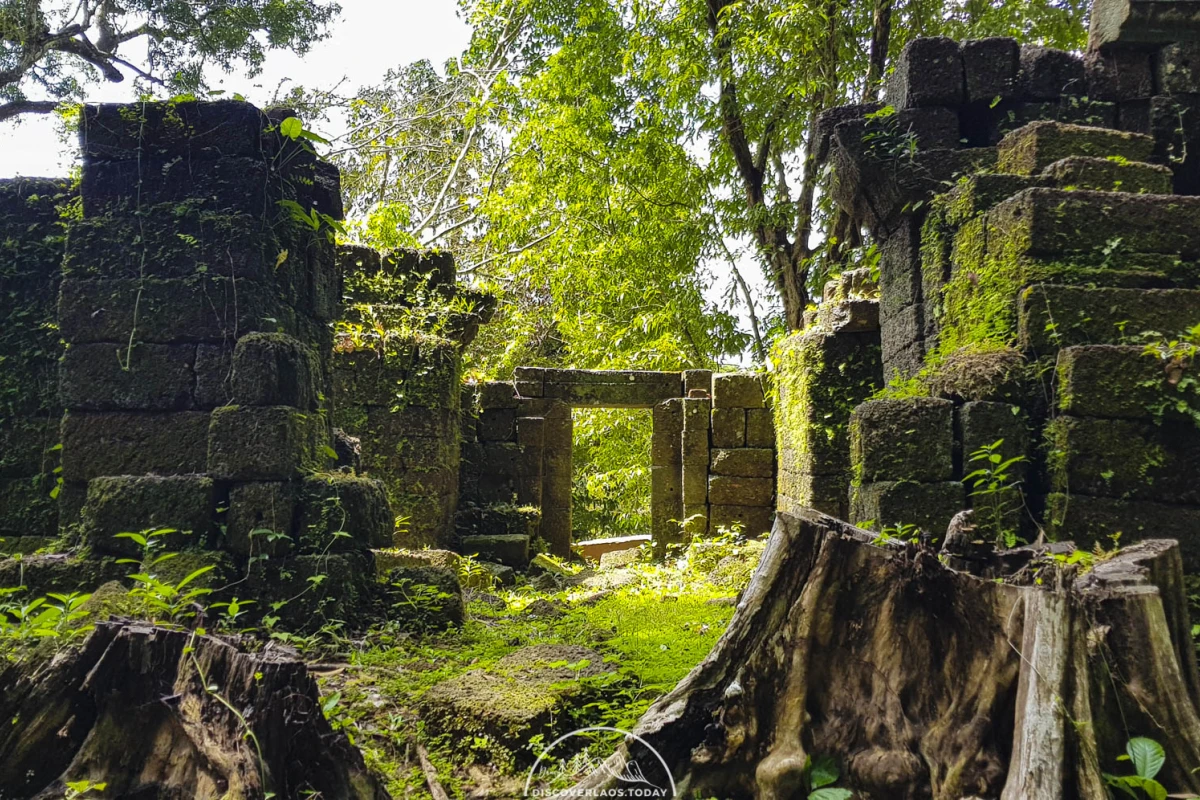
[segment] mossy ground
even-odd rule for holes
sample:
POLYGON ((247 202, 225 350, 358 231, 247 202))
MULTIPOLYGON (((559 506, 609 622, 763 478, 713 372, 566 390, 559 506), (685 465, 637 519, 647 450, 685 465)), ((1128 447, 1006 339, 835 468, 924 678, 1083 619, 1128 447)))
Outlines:
MULTIPOLYGON (((345 731, 363 752, 369 766, 382 775, 393 798, 431 798, 417 755, 416 742, 426 747, 443 787, 455 798, 519 797, 532 757, 486 735, 439 737, 426 730, 419 713, 422 696, 434 685, 473 670, 485 670, 520 649, 539 644, 580 644, 602 655, 608 671, 580 681, 584 688, 557 712, 566 730, 599 725, 631 729, 653 701, 675 686, 713 647, 734 613, 734 600, 748 581, 766 543, 727 536, 697 542, 659 562, 640 560, 623 567, 572 569, 552 581, 537 580, 540 591, 523 578, 512 588, 468 589, 466 621, 461 628, 424 632, 389 621, 355 633, 352 621, 330 624, 317 634, 301 636, 266 627, 239 630, 243 620, 228 620, 231 607, 210 606, 205 620, 210 632, 237 633, 241 643, 253 647, 286 645, 297 648, 320 683, 325 714, 335 728, 345 731)), ((21 629, 19 610, 30 602, 27 593, 0 591, 0 659, 44 658, 83 639, 92 622, 116 612, 122 617, 171 619, 111 581, 88 600, 72 600, 68 617, 52 613, 21 629)), ((580 768, 608 754, 617 743, 611 739, 591 743, 580 768)), ((535 754, 544 737, 533 736, 520 747, 535 754)))

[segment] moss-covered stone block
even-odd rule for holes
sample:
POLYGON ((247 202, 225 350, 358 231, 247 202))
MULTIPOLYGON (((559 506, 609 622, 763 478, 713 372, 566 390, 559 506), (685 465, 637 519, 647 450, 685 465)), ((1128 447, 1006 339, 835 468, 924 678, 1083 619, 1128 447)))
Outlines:
POLYGON ((483 560, 490 561, 521 569, 525 568, 529 562, 529 550, 530 538, 528 534, 516 533, 470 535, 461 537, 461 549, 464 553, 476 555, 483 560))
POLYGON ((802 471, 794 471, 780 468, 777 478, 777 505, 779 510, 794 514, 805 508, 814 509, 840 519, 848 519, 848 479, 843 475, 816 475, 802 471))
POLYGON ((48 553, 57 551, 65 548, 64 544, 59 537, 49 536, 0 536, 0 554, 7 555, 31 555, 40 551, 48 553))
POLYGON ((292 336, 278 333, 253 333, 239 339, 234 351, 232 363, 232 390, 234 403, 249 406, 289 406, 308 411, 316 410, 322 392, 319 385, 320 367, 316 357, 309 347, 292 336))
POLYGON ((1047 188, 1032 188, 1021 192, 995 207, 989 214, 988 249, 992 254, 1056 256, 1065 253, 1100 254, 1112 239, 1122 239, 1116 257, 1126 253, 1161 253, 1170 255, 1200 252, 1200 198, 1156 195, 1140 195, 1121 192, 1071 191, 1047 188))
POLYGON ((681 443, 681 462, 686 465, 700 465, 709 463, 710 431, 710 419, 713 402, 707 398, 683 398, 681 402, 683 423, 681 443))
POLYGON ((371 479, 334 473, 306 477, 302 482, 298 505, 297 543, 300 552, 334 552, 393 546, 395 519, 382 483, 371 479))
POLYGON ((1018 342, 1022 348, 1039 353, 1049 353, 1062 348, 1079 345, 1117 343, 1127 335, 1150 331, 1180 331, 1195 324, 1200 303, 1200 291, 1187 289, 1140 290, 1039 284, 1020 292, 1018 308, 1018 342))
POLYGON ((1045 180, 1040 176, 1027 176, 1002 173, 983 173, 983 174, 963 176, 937 203, 944 208, 944 222, 952 227, 960 226, 1025 189, 1045 185, 1045 180))
POLYGON ((710 453, 709 472, 713 475, 721 475, 735 477, 763 477, 768 478, 774 475, 775 463, 775 451, 767 448, 735 448, 733 449, 715 449, 710 453))
POLYGON ((136 343, 132 346, 107 343, 103 344, 79 344, 68 347, 61 362, 59 390, 61 402, 68 409, 90 411, 147 410, 154 411, 187 410, 194 404, 196 344, 172 345, 136 343))
POLYGON ((288 406, 227 406, 212 412, 207 444, 207 471, 220 480, 246 481, 290 479, 320 468, 328 458, 324 450, 328 448, 326 429, 319 415, 300 411, 288 406))
POLYGON ((1074 493, 1134 500, 1149 500, 1190 504, 1200 503, 1200 484, 1194 479, 1200 468, 1200 431, 1189 422, 1174 422, 1161 425, 1134 420, 1085 418, 1062 415, 1052 420, 1046 427, 1047 459, 1051 488, 1058 493, 1074 493))
POLYGON ((461 385, 461 356, 457 345, 447 340, 429 337, 389 345, 383 354, 370 349, 354 350, 335 350, 332 364, 334 380, 334 402, 340 403, 398 408, 410 406, 455 409, 459 408, 461 385))
POLYGON ((915 525, 920 529, 939 537, 943 535, 952 517, 966 507, 966 491, 961 483, 954 481, 923 483, 900 481, 882 481, 862 484, 850 490, 850 520, 857 524, 872 522, 876 529, 915 525))
POLYGON ((290 552, 296 540, 297 502, 298 488, 295 481, 255 481, 235 484, 230 490, 228 509, 225 518, 226 529, 225 544, 232 552, 244 556, 280 556, 290 552))
POLYGON ((1200 570, 1200 507, 1074 494, 1053 493, 1045 498, 1045 524, 1048 537, 1055 541, 1073 541, 1078 549, 1089 550, 1097 543, 1110 549, 1114 546, 1114 535, 1118 544, 1123 545, 1143 539, 1175 539, 1180 543, 1185 569, 1189 573, 1200 570))
POLYGON ((208 547, 214 545, 216 502, 215 486, 211 479, 199 475, 161 477, 120 475, 94 478, 88 484, 86 503, 83 510, 84 541, 97 552, 117 556, 136 557, 141 555, 141 547, 131 540, 117 535, 123 533, 143 533, 149 530, 169 528, 178 531, 161 538, 159 542, 167 551, 208 547))
POLYGON ((84 106, 81 128, 84 155, 95 160, 181 159, 202 160, 235 156, 263 156, 263 131, 270 123, 261 110, 244 101, 223 100, 219 101, 177 101, 131 104, 97 104, 84 106))
POLYGON ((186 280, 127 279, 99 280, 63 280, 58 309, 62 337, 72 344, 129 342, 174 343, 191 342, 219 342, 255 331, 296 331, 295 313, 273 286, 248 280, 202 276, 186 280))
POLYGON ((8 537, 29 536, 55 536, 58 531, 58 505, 50 495, 54 487, 53 479, 44 477, 0 479, 0 536, 8 537))
POLYGON ((772 477, 750 477, 719 475, 711 475, 708 479, 708 502, 712 505, 766 506, 771 505, 774 495, 775 483, 772 477))
POLYGON ((983 468, 992 468, 992 464, 988 462, 988 455, 993 453, 1005 460, 1019 458, 1024 459, 1010 466, 1006 471, 1010 481, 1021 481, 1025 479, 1031 458, 1028 416, 1020 406, 1000 402, 970 401, 955 409, 956 438, 961 448, 961 474, 966 475, 983 468))
POLYGON ((1083 156, 1070 156, 1047 165, 1041 174, 1058 187, 1102 191, 1159 194, 1172 194, 1173 175, 1170 169, 1161 165, 1083 156))
POLYGON ((776 349, 778 399, 775 423, 778 457, 782 467, 813 474, 838 475, 845 484, 849 481, 849 448, 848 425, 852 409, 882 386, 883 378, 879 334, 832 335, 820 331, 789 336, 776 349))
POLYGON ((205 169, 193 169, 186 160, 142 163, 135 160, 90 162, 83 172, 80 189, 85 217, 122 212, 133 197, 143 204, 190 203, 208 210, 254 215, 278 213, 275 204, 279 199, 300 199, 307 193, 304 187, 287 183, 261 158, 227 157, 205 162, 205 169))
POLYGON ((516 429, 517 411, 513 409, 486 409, 480 413, 478 421, 477 435, 480 440, 486 442, 510 442, 516 440, 516 429))
POLYGON ((206 472, 210 418, 208 412, 118 413, 67 412, 62 421, 62 477, 68 481, 86 481, 97 477, 113 475, 182 475, 206 472))
POLYGON ((740 530, 741 534, 748 537, 756 537, 771 531, 773 524, 775 511, 773 507, 754 505, 723 505, 713 504, 708 507, 708 534, 715 535, 721 531, 740 530))
POLYGON ((331 622, 342 622, 373 617, 381 611, 382 592, 375 577, 374 559, 369 549, 365 551, 293 556, 255 563, 244 586, 247 595, 258 599, 257 613, 270 613, 281 618, 279 624, 284 629, 312 632, 331 622))
POLYGON ((0 478, 31 478, 38 475, 52 475, 59 462, 59 452, 55 449, 59 442, 59 416, 42 417, 0 417, 0 478))
POLYGON ((870 401, 855 408, 850 418, 850 448, 854 477, 860 482, 896 481, 944 481, 953 477, 953 403, 943 399, 919 397, 903 399, 887 399, 870 401))
POLYGON ((765 408, 765 397, 761 375, 754 373, 715 374, 712 380, 713 408, 765 408))
POLYGON ((44 596, 51 592, 89 592, 109 582, 123 579, 136 569, 136 565, 116 564, 117 558, 94 555, 83 557, 63 553, 26 556, 19 558, 0 559, 0 586, 5 588, 26 587, 26 596, 34 598, 44 596))
POLYGON ((397 624, 403 629, 420 631, 442 629, 463 624, 465 615, 463 593, 456 571, 448 567, 431 565, 411 566, 395 566, 388 571, 383 581, 389 610, 387 614, 388 620, 397 624))
POLYGON ((1052 121, 1040 121, 1029 124, 1010 133, 1001 140, 998 150, 998 168, 1000 172, 1021 175, 1035 175, 1054 162, 1070 156, 1090 156, 1104 158, 1115 156, 1137 162, 1149 161, 1153 153, 1154 143, 1152 138, 1138 134, 1102 128, 1095 128, 1052 121))
POLYGON ((589 697, 584 680, 596 678, 614 670, 599 653, 578 645, 543 645, 526 647, 509 654, 490 666, 465 673, 433 686, 421 699, 422 718, 431 732, 448 736, 451 741, 466 743, 477 737, 489 736, 512 752, 523 766, 533 760, 533 755, 525 746, 532 736, 541 735, 548 741, 574 727, 566 708, 577 707, 589 697))
POLYGON ((479 505, 467 502, 459 508, 455 515, 455 530, 461 538, 480 536, 519 536, 532 537, 540 516, 540 509, 533 507, 508 504, 479 505))
POLYGON ((1142 346, 1085 345, 1065 348, 1060 351, 1056 370, 1057 388, 1056 395, 1058 410, 1075 417, 1105 417, 1139 419, 1150 418, 1163 399, 1163 392, 1169 388, 1168 377, 1159 358, 1146 355, 1142 346))

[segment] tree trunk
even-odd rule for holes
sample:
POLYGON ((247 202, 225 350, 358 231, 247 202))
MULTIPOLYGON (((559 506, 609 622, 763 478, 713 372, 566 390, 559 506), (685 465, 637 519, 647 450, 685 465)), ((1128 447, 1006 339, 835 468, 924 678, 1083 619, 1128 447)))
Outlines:
POLYGON ((326 800, 382 800, 388 796, 366 769, 361 755, 342 733, 334 732, 323 715, 318 690, 302 662, 265 655, 248 655, 217 639, 143 625, 108 623, 99 624, 80 648, 62 651, 50 661, 10 663, 0 670, 0 718, 14 723, 0 727, 0 798, 63 798, 68 780, 108 784, 101 796, 162 800, 169 798, 289 798, 318 795, 326 800))
POLYGON ((972 573, 949 568, 932 551, 879 540, 871 534, 814 512, 803 519, 780 513, 770 542, 726 632, 706 659, 641 719, 631 740, 575 789, 617 788, 632 762, 649 763, 644 742, 661 754, 675 778, 678 797, 778 800, 807 797, 801 778, 808 758, 832 756, 842 765, 839 785, 855 789, 859 798, 1037 798, 1106 798, 1101 771, 1129 774, 1132 767, 1116 760, 1131 736, 1150 736, 1166 748, 1167 761, 1158 778, 1172 792, 1200 791, 1200 725, 1195 651, 1190 638, 1179 548, 1173 541, 1147 541, 1127 548, 1080 577, 1039 548, 998 553, 972 573))

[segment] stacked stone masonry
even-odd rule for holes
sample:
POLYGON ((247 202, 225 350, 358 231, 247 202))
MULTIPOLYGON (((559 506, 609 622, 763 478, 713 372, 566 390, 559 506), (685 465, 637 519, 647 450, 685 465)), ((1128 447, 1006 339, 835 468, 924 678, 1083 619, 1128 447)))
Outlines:
POLYGON ((670 372, 518 368, 512 382, 492 382, 468 388, 468 400, 464 402, 461 489, 457 527, 462 551, 505 563, 529 558, 528 542, 539 537, 554 555, 567 556, 571 553, 572 408, 642 408, 651 409, 651 535, 658 552, 690 535, 736 528, 751 536, 769 531, 774 513, 774 426, 760 374, 714 374, 706 369, 670 372))
POLYGON ((0 181, 0 552, 28 553, 50 544, 58 535, 58 507, 52 496, 57 484, 60 409, 57 394, 57 361, 62 353, 55 325, 63 246, 65 217, 76 200, 65 181, 22 179, 0 181))
MULTIPOLYGON (((297 223, 283 200, 337 219, 342 216, 337 172, 301 143, 281 135, 278 123, 291 112, 263 112, 243 102, 174 102, 85 107, 82 117, 81 215, 71 215, 59 254, 58 328, 65 345, 58 367, 62 485, 58 494, 65 544, 79 544, 97 565, 142 556, 142 547, 123 534, 171 528, 158 544, 187 554, 166 571, 212 567, 205 580, 218 587, 241 575, 262 581, 262 602, 305 595, 285 613, 307 622, 342 614, 367 592, 362 576, 371 574, 369 548, 391 543, 393 518, 381 485, 368 479, 325 471, 332 464, 329 362, 342 291, 330 232, 297 223), (321 573, 329 579, 320 591, 305 592, 308 577, 321 573)), ((124 575, 127 566, 99 572, 124 575)))
MULTIPOLYGON (((887 93, 895 113, 876 113, 878 106, 836 108, 821 119, 819 155, 833 162, 835 202, 869 229, 879 249, 879 375, 859 382, 859 396, 840 407, 813 399, 827 369, 818 354, 831 351, 830 322, 848 294, 835 285, 804 333, 788 338, 780 348, 779 494, 781 507, 812 506, 891 529, 911 525, 940 537, 955 513, 973 505, 982 538, 1032 538, 1040 531, 1087 546, 1112 535, 1179 537, 1189 570, 1200 567, 1200 498, 1190 484, 1200 440, 1184 394, 1191 362, 1171 354, 1169 342, 1200 322, 1200 119, 1196 114, 1200 77, 1192 75, 1198 44, 1174 41, 1172 30, 1152 30, 1142 13, 1151 3, 1132 2, 1127 17, 1093 20, 1093 43, 1084 57, 999 39, 959 43, 944 39, 917 39, 904 48, 887 93), (816 492, 817 474, 845 475, 848 457, 848 492, 816 492), (977 470, 1006 463, 1004 478, 988 493, 977 470), (845 425, 846 439, 824 453, 817 445, 836 438, 845 425)), ((840 372, 851 372, 873 344, 848 344, 833 360, 840 372)))

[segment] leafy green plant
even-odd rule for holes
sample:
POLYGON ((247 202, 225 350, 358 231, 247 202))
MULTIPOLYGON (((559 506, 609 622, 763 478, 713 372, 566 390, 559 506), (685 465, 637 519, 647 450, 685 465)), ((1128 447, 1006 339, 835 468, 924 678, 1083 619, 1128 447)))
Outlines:
POLYGON ((840 777, 840 770, 836 761, 830 756, 820 756, 814 759, 810 756, 806 760, 802 777, 808 800, 850 800, 853 796, 853 792, 847 789, 833 787, 840 777))
POLYGON ((1143 343, 1143 355, 1154 358, 1160 362, 1164 375, 1139 384, 1155 393, 1156 399, 1148 409, 1155 420, 1161 422, 1168 414, 1182 416, 1200 427, 1200 384, 1195 371, 1196 358, 1200 350, 1200 324, 1196 324, 1173 339, 1153 331, 1143 333, 1135 338, 1143 343))
MULTIPOLYGON (((90 615, 82 608, 91 595, 76 593, 65 594, 51 593, 46 596, 24 602, 12 601, 0 604, 0 637, 25 642, 35 639, 50 638, 69 642, 86 634, 92 626, 79 624, 90 615)), ((17 590, 4 590, 13 593, 17 590)))
POLYGON ((983 446, 971 454, 970 463, 978 466, 964 477, 963 482, 971 486, 971 499, 977 515, 976 521, 980 529, 994 535, 997 546, 1012 548, 1020 541, 1014 523, 1014 514, 1024 506, 1023 496, 1020 487, 1021 481, 1010 475, 1010 469, 1026 460, 1023 454, 1005 460, 1000 450, 1005 440, 999 439, 991 444, 983 446))
POLYGON ((213 570, 215 566, 209 565, 198 568, 176 582, 162 580, 156 570, 161 564, 180 555, 176 552, 163 552, 165 537, 178 532, 172 528, 147 529, 139 533, 125 532, 117 534, 115 538, 124 538, 132 541, 142 549, 142 557, 138 559, 120 558, 117 563, 138 565, 138 571, 128 576, 135 584, 128 594, 142 603, 148 613, 155 621, 178 622, 194 617, 201 608, 198 600, 212 593, 211 589, 202 587, 188 588, 196 579, 213 570))
POLYGON ((1165 787, 1155 779, 1165 763, 1165 752, 1161 745, 1152 739, 1141 737, 1134 737, 1127 741, 1126 753, 1118 757, 1118 761, 1131 761, 1135 771, 1133 775, 1118 776, 1107 773, 1103 774, 1104 782, 1109 786, 1136 800, 1167 800, 1168 793, 1165 787))

